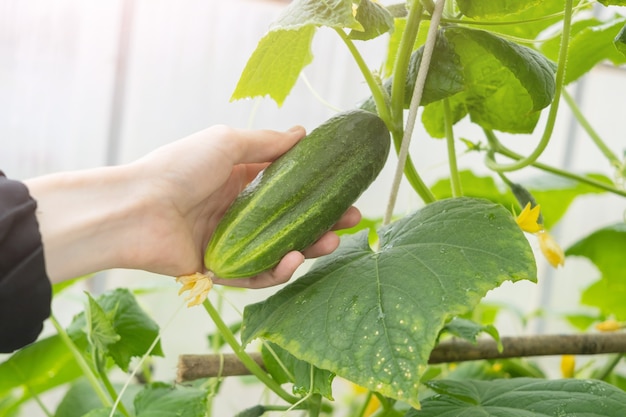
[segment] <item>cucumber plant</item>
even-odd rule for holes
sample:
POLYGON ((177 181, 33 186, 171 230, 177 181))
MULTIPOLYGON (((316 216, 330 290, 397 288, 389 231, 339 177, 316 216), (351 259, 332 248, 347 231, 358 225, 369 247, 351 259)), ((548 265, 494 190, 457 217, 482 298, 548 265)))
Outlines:
MULTIPOLYGON (((241 324, 228 327, 220 313, 222 300, 204 300, 203 306, 220 331, 210 338, 214 351, 228 344, 248 371, 280 398, 243 411, 240 416, 283 415, 326 415, 422 417, 444 415, 569 416, 624 416, 626 377, 619 369, 621 354, 604 364, 573 369, 570 357, 563 361, 562 375, 576 379, 548 379, 546 371, 523 359, 473 362, 454 366, 428 364, 431 353, 449 334, 473 342, 482 332, 499 341, 493 318, 504 308, 483 303, 486 293, 508 281, 538 281, 536 261, 530 242, 537 237, 549 261, 558 266, 565 257, 585 257, 597 267, 601 277, 582 292, 579 304, 593 308, 594 313, 572 314, 566 318, 581 331, 600 321, 604 329, 622 329, 626 320, 623 253, 626 249, 626 227, 622 218, 583 237, 562 252, 549 233, 578 196, 604 194, 625 197, 626 162, 601 139, 567 90, 595 66, 626 64, 626 19, 618 13, 593 16, 592 9, 626 6, 625 0, 411 0, 391 5, 372 0, 293 0, 260 41, 234 90, 233 99, 268 96, 282 106, 304 68, 314 59, 310 47, 320 26, 331 29, 357 64, 371 94, 355 107, 376 116, 390 133, 397 164, 382 220, 365 219, 359 232, 344 234, 338 251, 316 261, 305 274, 264 301, 246 306, 241 324), (543 163, 539 159, 553 138, 556 118, 565 104, 608 163, 600 172, 582 173, 543 163), (428 136, 443 139, 448 155, 449 176, 428 185, 411 157, 410 143, 419 122, 428 136), (418 211, 398 218, 394 211, 400 181, 406 180, 423 204, 418 211), (370 70, 361 53, 369 40, 387 35, 389 48, 377 71, 370 70), (458 168, 458 147, 483 156, 489 176, 458 168), (357 393, 347 410, 333 399, 332 380, 338 377, 352 382, 357 393), (508 148, 501 137, 505 134, 524 141, 532 132, 540 140, 526 155, 508 148), (469 120, 483 137, 467 139, 455 137, 457 123, 469 120), (513 182, 513 174, 533 168, 546 174, 540 181, 513 182), (254 340, 262 341, 263 369, 244 349, 254 340)), ((132 356, 162 355, 157 327, 125 289, 88 301, 87 309, 67 330, 54 320, 58 333, 17 353, 0 365, 0 416, 12 416, 21 403, 53 387, 75 381, 54 415, 70 417, 176 415, 199 417, 211 414, 212 399, 222 393, 220 378, 179 385, 152 382, 144 386, 120 387, 108 380, 111 365, 127 370, 132 356)), ((359 170, 361 161, 351 160, 345 164, 359 170)), ((217 252, 229 254, 232 249, 229 242, 217 252)), ((149 367, 137 366, 136 371, 149 376, 149 367)), ((209 250, 207 264, 211 265, 214 248, 209 250)))

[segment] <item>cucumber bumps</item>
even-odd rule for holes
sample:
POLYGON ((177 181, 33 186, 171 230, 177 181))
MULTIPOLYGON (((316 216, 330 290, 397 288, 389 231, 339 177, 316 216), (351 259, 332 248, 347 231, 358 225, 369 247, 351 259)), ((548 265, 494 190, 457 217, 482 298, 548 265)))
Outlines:
POLYGON ((274 267, 287 252, 294 250, 304 250, 331 228, 376 178, 386 162, 390 146, 390 135, 383 121, 375 114, 361 110, 353 110, 337 114, 315 129, 291 149, 266 168, 240 193, 219 223, 209 243, 204 259, 205 265, 211 273, 220 278, 250 277, 274 267))
POLYGON ((333 226, 375 179, 383 168, 388 156, 390 145, 390 135, 383 121, 376 114, 362 110, 353 110, 337 114, 315 129, 311 133, 260 173, 240 194, 233 202, 217 226, 205 252, 204 262, 209 272, 205 274, 197 273, 178 277, 176 281, 183 284, 178 294, 188 291, 188 307, 204 302, 212 285, 212 277, 228 279, 253 276, 272 268, 290 251, 304 249, 311 245, 333 226))

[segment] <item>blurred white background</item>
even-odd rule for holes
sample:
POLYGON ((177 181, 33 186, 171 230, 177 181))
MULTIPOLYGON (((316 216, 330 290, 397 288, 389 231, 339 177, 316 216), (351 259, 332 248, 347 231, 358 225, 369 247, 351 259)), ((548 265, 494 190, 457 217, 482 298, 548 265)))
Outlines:
MULTIPOLYGON (((212 124, 227 124, 239 127, 285 129, 298 123, 311 130, 335 112, 317 99, 301 78, 281 109, 269 99, 230 102, 230 97, 246 61, 269 26, 287 4, 283 1, 241 0, 107 0, 0 0, 0 167, 9 178, 22 179, 63 170, 72 170, 129 162, 154 149, 212 124)), ((177 355, 184 353, 200 353, 208 351, 206 336, 214 327, 201 308, 184 309, 173 279, 137 271, 116 270, 99 273, 91 282, 77 286, 54 301, 53 310, 63 324, 69 324, 74 313, 82 310, 84 288, 96 293, 119 286, 152 289, 140 300, 162 328, 165 358, 155 360, 157 379, 171 381, 175 377, 177 355)), ((504 315, 497 326, 503 335, 570 331, 561 320, 551 320, 549 315, 567 312, 577 305, 580 290, 599 277, 593 266, 583 259, 568 259, 564 268, 552 270, 538 254, 539 284, 521 283, 501 287, 488 295, 490 301, 504 303, 528 314, 540 308, 549 314, 547 319, 535 319, 523 328, 517 318, 504 315)), ((366 85, 345 46, 331 30, 319 29, 313 44, 314 62, 303 71, 306 78, 318 95, 337 108, 350 109, 368 95, 366 85)), ((603 67, 593 71, 569 91, 580 100, 583 111, 612 149, 621 155, 625 147, 624 130, 626 83, 624 70, 603 67)), ((551 164, 612 175, 611 169, 583 132, 571 127, 571 115, 563 102, 552 142, 540 161, 551 164)), ((609 194, 577 199, 564 219, 553 232, 564 248, 596 228, 623 220, 625 201, 609 194)), ((411 147, 415 164, 429 184, 446 175, 445 143, 417 131, 411 147)), ((366 216, 382 216, 397 158, 392 155, 382 175, 356 204, 366 216)), ((229 378, 216 406, 227 415, 257 403, 260 393, 229 378), (252 390, 243 396, 240 390, 252 390)), ((234 321, 247 303, 263 299, 277 289, 224 292, 234 307, 225 311, 226 321, 234 321)), ((378 68, 386 53, 386 37, 359 46, 371 68, 378 68)), ((400 214, 419 208, 421 203, 405 184, 395 211, 400 214)), ((533 149, 537 137, 511 137, 507 144, 521 151, 533 149)), ((465 121, 454 128, 458 137, 481 139, 481 132, 465 121)), ((460 167, 485 173, 480 155, 461 157, 460 167)), ((29 407, 22 416, 42 416, 38 409, 29 407)), ((61 392, 44 398, 53 408, 61 392)), ((519 181, 538 172, 530 172, 512 177, 519 181)))

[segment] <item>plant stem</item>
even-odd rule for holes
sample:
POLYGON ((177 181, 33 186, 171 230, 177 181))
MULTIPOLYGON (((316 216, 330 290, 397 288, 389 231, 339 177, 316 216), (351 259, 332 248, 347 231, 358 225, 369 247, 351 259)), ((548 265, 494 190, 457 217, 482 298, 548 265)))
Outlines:
POLYGON ((556 76, 555 94, 549 112, 543 134, 537 146, 530 155, 511 164, 505 165, 499 164, 488 154, 485 163, 489 169, 499 172, 513 171, 521 169, 534 163, 543 152, 549 143, 554 127, 558 111, 561 93, 563 89, 568 52, 573 6, 572 0, 565 0, 565 6, 563 18, 563 24, 556 76))
POLYGON ((452 114, 448 98, 443 99, 444 117, 445 132, 447 147, 448 159, 452 192, 452 197, 459 197, 463 195, 458 168, 454 141, 455 141, 453 129, 452 114))
MULTIPOLYGON (((404 110, 404 101, 406 85, 406 80, 410 59, 418 32, 423 12, 423 5, 417 0, 408 15, 406 25, 400 41, 394 65, 391 94, 391 114, 393 118, 394 131, 401 132, 403 128, 404 110)), ((400 141, 402 137, 400 134, 400 141)))
POLYGON ((247 369, 269 388, 284 400, 293 405, 298 399, 289 394, 256 363, 245 351, 223 320, 218 312, 207 298, 203 303, 205 309, 217 327, 222 336, 232 349, 237 358, 245 365, 247 369))
POLYGON ((309 417, 318 417, 320 414, 321 410, 321 406, 322 396, 319 394, 312 394, 308 402, 309 417))
MULTIPOLYGON (((445 0, 438 0, 433 13, 426 43, 425 43, 421 62, 420 63, 407 119, 407 125, 404 131, 398 159, 398 164, 396 170, 386 211, 383 220, 383 225, 389 224, 391 220, 405 166, 407 160, 410 141, 413 131, 429 67, 436 40, 439 22, 445 4, 445 0)), ((416 12, 416 8, 413 6, 408 14, 416 12)))
MULTIPOLYGON (((95 366, 101 380, 110 397, 114 402, 118 398, 118 394, 112 384, 110 380, 104 367, 105 358, 100 356, 98 352, 94 351, 95 362, 95 366)), ((130 417, 130 415, 121 401, 116 404, 118 410, 127 417, 130 417)))
MULTIPOLYGON (((538 162, 535 162, 530 165, 536 168, 562 177, 567 178, 601 189, 614 194, 626 197, 626 190, 622 190, 614 187, 609 184, 580 175, 578 175, 568 171, 538 162)), ((522 156, 507 148, 499 142, 492 131, 484 130, 491 147, 491 152, 494 152, 515 160, 522 160, 522 156)))
POLYGON ((605 143, 599 135, 593 128, 578 106, 575 101, 567 91, 563 88, 562 94, 564 99, 570 108, 575 118, 603 154, 614 167, 621 171, 623 169, 621 161, 619 159, 605 143))
POLYGON ((375 101, 378 114, 385 123, 390 131, 393 129, 392 120, 387 101, 385 98, 385 93, 382 88, 381 84, 377 82, 374 76, 368 67, 360 53, 352 41, 342 29, 336 28, 335 30, 344 42, 348 48, 362 73, 375 101))
POLYGON ((108 396, 100 384, 96 375, 67 333, 61 326, 54 316, 52 314, 50 317, 51 322, 55 328, 60 337, 72 354, 79 367, 80 367, 85 377, 100 400, 105 407, 109 407, 112 405, 108 396))

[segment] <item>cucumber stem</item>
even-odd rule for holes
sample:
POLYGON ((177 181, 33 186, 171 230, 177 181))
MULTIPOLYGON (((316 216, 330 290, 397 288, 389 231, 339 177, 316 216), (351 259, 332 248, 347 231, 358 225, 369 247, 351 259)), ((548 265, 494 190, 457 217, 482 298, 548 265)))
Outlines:
MULTIPOLYGON (((408 158, 408 151, 411 138, 417 117, 417 113, 421 100, 428 70, 435 44, 439 23, 443 10, 445 4, 445 0, 438 0, 431 19, 431 23, 428 34, 419 68, 417 77, 410 104, 406 128, 405 128, 398 158, 398 164, 396 168, 395 174, 387 207, 383 220, 383 226, 390 223, 397 198, 400 184, 402 179, 406 162, 408 158)), ((415 13, 417 10, 414 6, 409 13, 415 13)))

